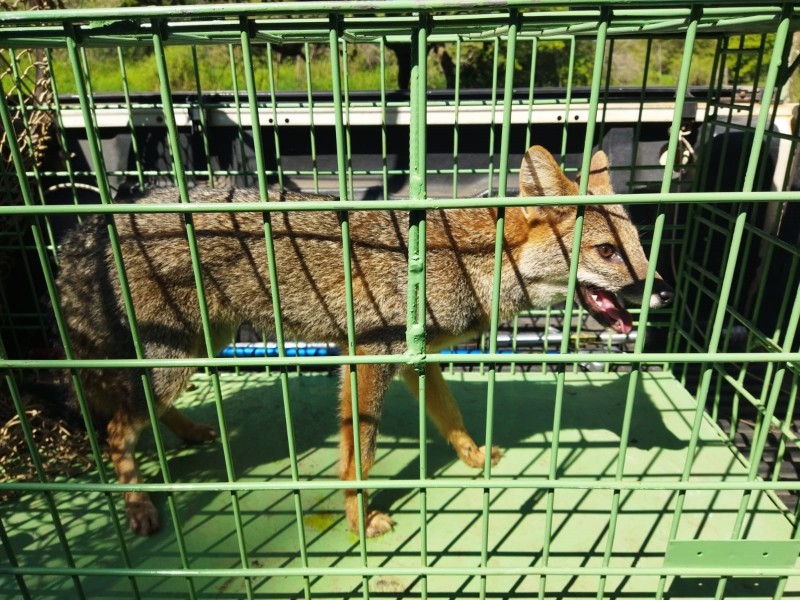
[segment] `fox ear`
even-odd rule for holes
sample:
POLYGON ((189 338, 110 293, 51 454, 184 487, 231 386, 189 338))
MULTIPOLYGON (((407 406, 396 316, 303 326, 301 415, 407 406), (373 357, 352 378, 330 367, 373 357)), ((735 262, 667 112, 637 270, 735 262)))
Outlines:
POLYGON ((553 157, 545 148, 537 145, 531 147, 523 158, 521 165, 519 178, 520 188, 520 195, 525 197, 536 196, 547 196, 576 195, 575 185, 564 175, 553 157))
MULTIPOLYGON (((570 196, 577 195, 578 191, 577 186, 565 176, 549 151, 541 146, 536 145, 531 147, 523 158, 520 169, 519 182, 520 196, 526 197, 543 196, 570 196)), ((536 213, 553 218, 561 218, 574 210, 574 206, 557 205, 533 207, 523 211, 529 219, 536 213)))
MULTIPOLYGON (((607 155, 602 150, 595 153, 591 160, 589 174, 588 188, 593 194, 604 195, 608 195, 613 194, 609 171, 609 161, 607 155)), ((581 175, 579 174, 576 181, 580 182, 581 175)))

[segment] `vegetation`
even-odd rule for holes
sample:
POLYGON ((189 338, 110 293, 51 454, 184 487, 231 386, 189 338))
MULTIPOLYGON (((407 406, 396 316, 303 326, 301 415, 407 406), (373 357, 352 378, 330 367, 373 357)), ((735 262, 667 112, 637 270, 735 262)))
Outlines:
MULTIPOLYGON (((239 46, 206 45, 193 48, 182 46, 167 47, 166 55, 172 91, 195 91, 199 84, 202 91, 242 89, 244 85, 243 63, 239 46)), ((255 65, 256 82, 259 89, 271 90, 269 62, 276 91, 303 91, 307 89, 309 74, 312 90, 324 91, 332 89, 330 51, 327 46, 308 45, 309 57, 304 46, 273 46, 269 54, 266 46, 256 46, 255 65)), ((682 40, 655 40, 649 44, 644 40, 624 40, 614 42, 609 81, 612 86, 669 86, 676 85, 683 53, 682 40)), ((128 86, 132 92, 158 91, 159 85, 153 53, 147 48, 91 49, 86 50, 92 88, 97 92, 113 92, 122 90, 121 57, 128 86)), ((535 82, 536 86, 590 85, 596 44, 590 40, 577 40, 573 67, 570 73, 570 48, 566 41, 540 41, 536 47, 535 82)), ((460 81, 463 88, 487 88, 492 86, 495 70, 495 52, 500 86, 506 66, 506 43, 502 42, 464 42, 459 57, 454 44, 446 44, 445 49, 460 68, 460 81)), ((378 44, 347 45, 347 83, 351 89, 380 90, 380 53, 378 44)), ((740 58, 731 54, 726 65, 725 83, 738 82, 740 86, 751 85, 756 76, 762 81, 766 71, 765 64, 760 70, 756 53, 740 58)), ((709 83, 717 41, 700 39, 695 46, 689 85, 704 85, 709 83)), ((524 41, 518 45, 514 66, 516 87, 528 88, 533 60, 534 42, 524 41)), ((61 51, 54 54, 53 73, 61 93, 75 92, 70 63, 61 51)), ((436 53, 428 55, 429 89, 446 88, 448 78, 436 53)), ((385 65, 387 89, 397 89, 398 59, 394 52, 386 49, 385 65)), ((768 57, 771 41, 767 40, 765 52, 768 57)), ((606 49, 607 62, 610 47, 606 49)))
MULTIPOLYGON (((571 42, 555 40, 520 40, 514 59, 514 86, 527 89, 533 71, 535 86, 590 86, 597 43, 587 38, 571 42)), ((611 86, 675 86, 683 56, 683 41, 679 38, 620 40, 607 43, 603 76, 611 86)), ((316 91, 328 91, 332 89, 330 49, 326 44, 254 46, 256 84, 260 90, 305 91, 309 86, 316 91)), ((195 48, 183 46, 167 47, 166 53, 171 89, 175 91, 210 91, 244 89, 243 63, 239 46, 200 45, 195 48)), ((455 43, 438 44, 428 56, 428 88, 439 89, 452 86, 457 71, 462 88, 491 88, 495 80, 501 85, 506 66, 507 50, 505 41, 463 41, 458 52, 455 43)), ((123 87, 123 73, 130 92, 151 92, 160 89, 152 48, 125 48, 118 49, 86 49, 91 88, 96 92, 120 92, 123 87)), ((408 58, 396 44, 387 47, 382 59, 378 44, 347 44, 345 66, 349 89, 378 90, 404 88, 402 71, 408 58), (381 83, 380 66, 383 59, 385 67, 385 81, 381 83)), ((723 71, 723 84, 737 84, 743 88, 762 84, 767 71, 757 52, 732 53, 728 55, 723 71)), ((709 85, 718 41, 699 38, 694 45, 689 85, 709 85)), ((62 49, 53 52, 52 71, 60 93, 74 93, 75 88, 71 65, 62 49)), ((761 50, 766 61, 771 51, 773 37, 752 35, 729 40, 729 47, 761 50)), ((135 6, 151 4, 145 0, 63 0, 68 7, 135 6)), ((161 4, 174 5, 203 2, 199 0, 162 0, 161 4)), ((793 80, 792 97, 800 97, 800 75, 793 80)))

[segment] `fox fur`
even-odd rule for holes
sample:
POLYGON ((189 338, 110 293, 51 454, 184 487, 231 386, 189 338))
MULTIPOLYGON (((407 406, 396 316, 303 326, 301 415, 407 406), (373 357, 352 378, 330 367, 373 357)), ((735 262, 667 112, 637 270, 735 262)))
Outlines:
MULTIPOLYGON (((193 220, 213 339, 218 348, 229 342, 240 323, 249 323, 259 331, 275 331, 271 286, 278 284, 282 322, 288 335, 301 339, 347 344, 340 205, 331 197, 281 192, 268 199, 292 202, 331 200, 331 211, 290 211, 271 214, 278 281, 270 281, 264 235, 264 213, 258 211, 259 192, 252 189, 194 189, 191 202, 253 202, 253 212, 194 214, 193 220)), ((158 213, 114 215, 144 356, 151 358, 181 358, 206 354, 184 216, 158 213)), ((427 210, 426 339, 431 352, 483 332, 490 323, 497 210, 489 208, 427 210)), ((134 358, 135 351, 105 217, 91 216, 66 236, 61 252, 57 287, 75 357, 79 359, 134 358)), ((406 351, 408 247, 408 213, 372 210, 349 213, 356 343, 359 354, 398 354, 406 351)), ((507 318, 524 309, 563 301, 567 291, 576 206, 535 206, 506 209, 499 313, 507 318)), ((630 329, 630 320, 617 298, 640 303, 648 263, 635 228, 622 205, 586 206, 578 267, 578 298, 601 322, 623 332, 630 329)), ((149 423, 141 372, 135 369, 83 369, 79 375, 92 410, 106 419, 108 441, 118 480, 126 484, 142 481, 134 451, 139 434, 149 423)), ((383 398, 393 376, 398 373, 415 395, 418 390, 418 374, 406 366, 372 364, 357 366, 361 457, 355 457, 348 367, 344 368, 340 397, 341 477, 354 480, 356 459, 366 477, 373 463, 383 398)), ((473 441, 437 364, 426 366, 427 411, 460 459, 472 467, 483 467, 487 452, 473 441)), ((214 427, 194 423, 171 406, 194 372, 191 368, 155 368, 148 373, 159 418, 180 437, 191 442, 213 441, 218 435, 214 427)), ((520 186, 522 196, 568 196, 578 194, 578 185, 564 176, 549 152, 536 145, 526 153, 521 165, 520 186)), ((146 492, 125 492, 125 507, 131 530, 146 536, 159 528, 159 515, 146 492)), ((593 194, 611 194, 607 157, 600 151, 592 158, 588 187, 593 194)), ((367 535, 380 535, 393 527, 390 516, 369 508, 365 500, 367 535)), ((357 531, 359 518, 356 491, 345 491, 345 511, 350 527, 357 531)), ((657 276, 649 304, 657 308, 672 299, 670 288, 657 276)), ((141 203, 176 202, 178 191, 159 189, 143 195, 141 203)), ((494 464, 501 456, 495 447, 487 455, 494 464)))

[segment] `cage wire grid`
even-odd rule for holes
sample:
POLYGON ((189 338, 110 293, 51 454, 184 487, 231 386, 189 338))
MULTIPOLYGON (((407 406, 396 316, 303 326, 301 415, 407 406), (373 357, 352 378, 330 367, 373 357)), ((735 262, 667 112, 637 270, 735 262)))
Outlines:
MULTIPOLYGON (((792 597, 797 595, 796 408, 800 309, 797 191, 798 124, 780 95, 799 63, 789 50, 800 19, 794 3, 696 2, 598 2, 501 2, 478 8, 458 2, 309 2, 0 13, 0 49, 11 68, 0 80, 0 114, 5 132, 25 130, 34 117, 53 124, 45 161, 33 155, 31 139, 6 136, 1 215, 19 225, 3 232, 3 250, 17 266, 2 284, 0 353, 7 392, 29 455, 31 480, 4 479, 0 541, 4 555, 0 593, 12 597, 284 597, 792 597), (505 324, 499 316, 501 242, 496 243, 491 326, 482 338, 441 355, 425 351, 426 210, 483 207, 497 209, 496 239, 502 241, 507 210, 559 204, 578 205, 572 257, 578 256, 586 205, 620 203, 639 215, 650 263, 644 296, 652 293, 656 268, 675 285, 675 304, 666 310, 635 309, 635 333, 622 339, 603 333, 573 304, 578 263, 573 259, 565 305, 528 312, 505 324), (299 356, 302 342, 284 334, 280 311, 276 311, 272 355, 216 357, 193 218, 200 214, 252 212, 252 205, 189 202, 192 186, 255 186, 264 199, 270 187, 338 195, 347 306, 347 343, 338 355, 299 356), (175 359, 144 356, 114 216, 147 213, 183 215, 204 332, 202 357, 175 359), (183 449, 155 424, 140 449, 146 484, 117 484, 93 426, 78 372, 82 369, 134 369, 152 396, 152 368, 199 369, 178 405, 219 427, 222 441, 214 447, 183 449), (93 214, 105 215, 137 357, 129 360, 74 357, 56 291, 60 237, 67 225, 93 214), (349 215, 389 209, 408 218, 407 353, 387 356, 357 354, 349 215), (393 384, 388 394, 376 462, 369 479, 342 482, 337 477, 336 384, 329 373, 341 366, 386 363, 420 368, 417 407, 393 384), (96 470, 73 478, 50 472, 26 412, 25 385, 52 372, 62 373, 77 398, 96 470), (594 148, 610 152, 617 195, 587 195, 588 178, 580 179, 580 197, 517 198, 514 182, 523 152, 543 138, 567 174, 587 173, 594 148), (503 460, 476 473, 464 467, 427 426, 425 366, 441 364, 476 438, 505 449, 503 460), (397 521, 396 531, 368 541, 363 514, 353 535, 342 518, 343 489, 369 489, 397 521), (122 491, 152 491, 162 512, 163 530, 148 539, 126 531, 122 491), (18 50, 32 48, 47 62, 52 97, 8 93, 22 87, 18 50), (633 42, 645 45, 640 81, 621 92, 613 82, 621 46, 633 42), (492 85, 479 95, 462 84, 464 60, 476 43, 485 48, 492 85), (650 77, 662 39, 681 47, 679 67, 665 93, 650 77), (353 47, 377 47, 378 87, 366 94, 357 89, 353 47), (279 53, 302 49, 301 92, 286 93, 278 86, 279 53), (540 85, 548 44, 557 44, 567 61, 562 87, 540 85), (127 189, 174 186, 177 202, 157 205, 124 202, 127 189), (223 57, 231 88, 220 92, 203 85, 201 67, 206 56, 223 57), (431 46, 454 55, 451 92, 430 89, 437 66, 431 46), (387 79, 398 46, 409 55, 408 90, 394 91, 387 79), (175 89, 173 49, 189 49, 192 79, 188 91, 175 89), (158 92, 143 95, 128 74, 145 60, 157 77, 158 92), (704 85, 691 83, 700 43, 714 48, 704 85), (119 88, 113 96, 93 90, 108 63, 119 69, 119 88), (633 116, 627 157, 609 144, 620 123, 633 116), (320 90, 310 58, 321 47, 329 82, 320 90), (653 122, 663 124, 658 153, 646 155, 653 122), (475 133, 483 147, 476 162, 464 151, 475 133), (47 353, 52 344, 63 346, 63 357, 47 353)), ((263 201, 265 252, 271 282, 278 279, 271 220, 291 211, 331 211, 331 202, 263 201)), ((357 399, 359 383, 352 368, 344 384, 357 399)))

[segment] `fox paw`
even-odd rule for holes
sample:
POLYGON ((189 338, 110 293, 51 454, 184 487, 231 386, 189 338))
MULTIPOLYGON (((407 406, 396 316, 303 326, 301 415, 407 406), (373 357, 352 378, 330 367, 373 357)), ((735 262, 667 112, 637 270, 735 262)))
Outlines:
MULTIPOLYGON (((460 454, 460 459, 467 465, 474 468, 484 468, 485 464, 486 449, 485 445, 480 447, 476 447, 470 451, 460 454)), ((492 466, 494 466, 498 464, 502 456, 502 452, 498 446, 492 446, 490 458, 492 466)))
POLYGON ((366 516, 366 537, 377 537, 394 529, 394 521, 386 514, 376 510, 369 510, 366 516))
POLYGON ((148 536, 160 529, 159 519, 157 509, 150 501, 144 502, 137 501, 126 504, 126 514, 131 531, 137 535, 148 536))
POLYGON ((193 423, 191 427, 181 432, 180 437, 186 442, 192 444, 201 444, 213 441, 219 438, 219 433, 217 429, 208 425, 197 423, 193 423))

